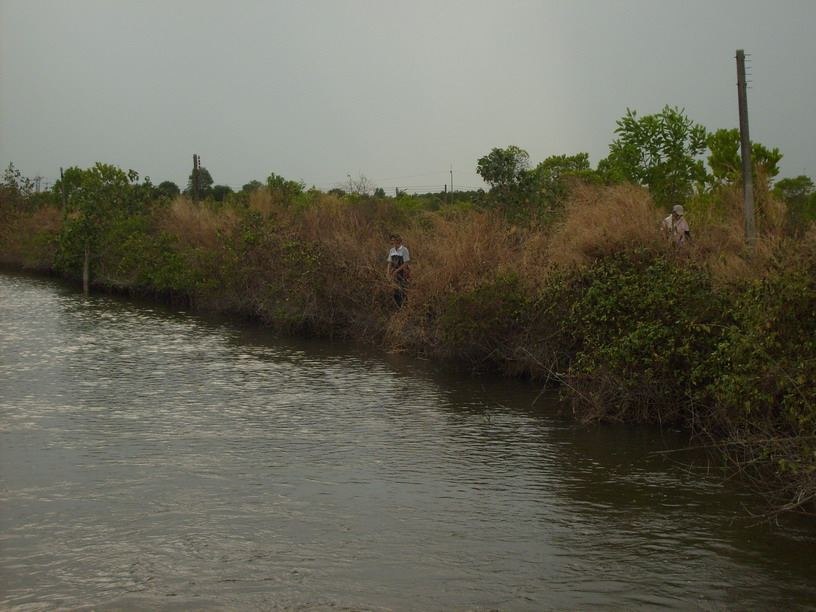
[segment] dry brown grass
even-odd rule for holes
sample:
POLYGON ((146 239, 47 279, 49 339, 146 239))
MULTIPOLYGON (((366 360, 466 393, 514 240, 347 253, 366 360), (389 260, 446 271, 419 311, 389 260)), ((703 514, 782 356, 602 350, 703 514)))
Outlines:
POLYGON ((201 247, 207 249, 215 249, 219 242, 218 233, 219 228, 234 227, 238 220, 238 216, 231 208, 214 209, 204 204, 195 205, 190 199, 182 196, 175 199, 170 207, 160 213, 157 223, 158 229, 167 233, 177 235, 183 243, 193 247, 201 247))
MULTIPOLYGON (((516 273, 533 294, 545 283, 549 270, 589 264, 600 258, 641 247, 660 251, 672 259, 691 262, 709 269, 715 282, 724 283, 755 279, 767 273, 774 254, 778 249, 784 218, 784 209, 765 192, 760 191, 758 198, 762 205, 757 224, 760 229, 753 245, 747 246, 744 237, 741 193, 736 189, 724 190, 717 207, 691 202, 687 208, 687 217, 692 229, 693 240, 687 245, 676 245, 662 231, 661 222, 668 212, 657 208, 646 190, 630 185, 599 188, 579 185, 575 189, 560 221, 550 228, 520 228, 508 223, 499 215, 481 211, 470 211, 454 216, 434 215, 429 224, 399 229, 416 262, 408 306, 388 319, 387 339, 393 345, 434 345, 421 324, 424 318, 435 319, 446 296, 502 273, 516 273)), ((366 243, 365 248, 377 250, 387 248, 375 241, 366 243)))
POLYGON ((533 247, 524 249, 521 264, 522 269, 532 268, 525 258, 541 261, 541 253, 545 262, 560 267, 588 264, 596 259, 639 246, 654 248, 664 251, 671 258, 687 260, 710 269, 714 282, 725 283, 758 278, 767 273, 769 263, 783 238, 785 206, 768 192, 767 187, 759 186, 756 193, 757 229, 754 244, 746 245, 742 193, 739 187, 723 187, 712 200, 691 201, 686 207, 686 217, 691 227, 692 239, 688 245, 678 246, 667 239, 660 227, 660 222, 668 213, 657 208, 646 191, 630 185, 603 188, 578 185, 566 207, 564 218, 555 225, 550 235, 531 235, 528 240, 533 247))
MULTIPOLYGON (((497 215, 482 211, 470 211, 449 215, 420 215, 404 227, 397 228, 411 254, 413 275, 407 304, 399 311, 394 310, 386 320, 385 343, 396 350, 409 350, 432 355, 440 344, 435 324, 448 297, 456 292, 502 273, 516 271, 515 262, 522 247, 521 235, 511 228, 497 215)), ((382 269, 380 273, 384 276, 387 245, 379 246, 382 269)))
MULTIPOLYGON (((680 249, 665 238, 659 224, 666 213, 656 207, 645 190, 631 185, 600 188, 577 185, 560 221, 550 228, 518 228, 498 214, 477 210, 441 215, 430 213, 405 214, 390 202, 379 200, 350 201, 321 193, 306 207, 290 206, 277 194, 261 190, 252 195, 248 208, 271 220, 279 241, 295 241, 320 248, 327 265, 337 268, 339 274, 327 276, 325 292, 359 304, 388 295, 389 287, 384 273, 389 233, 400 233, 414 260, 409 313, 433 311, 442 297, 501 273, 516 273, 533 291, 546 281, 547 270, 591 263, 595 259, 640 246, 664 250, 668 256, 686 259, 708 267, 718 283, 750 278, 763 274, 781 235, 785 210, 765 192, 759 190, 759 234, 753 246, 747 248, 743 237, 742 203, 739 189, 727 188, 717 195, 717 206, 689 204, 687 217, 692 227, 693 241, 680 249)), ((189 199, 180 197, 159 217, 159 229, 178 235, 187 245, 213 250, 219 246, 219 231, 237 228, 241 214, 230 207, 214 209, 205 205, 194 206, 189 199)), ((274 266, 276 262, 265 262, 263 267, 274 266)), ((404 319, 409 314, 403 313, 396 320, 404 319)))
POLYGON ((402 235, 416 261, 415 274, 418 296, 440 294, 446 294, 484 279, 496 271, 512 268, 512 262, 519 249, 519 239, 497 216, 477 211, 456 219, 434 217, 432 226, 411 236, 402 235))
POLYGON ((45 242, 33 240, 36 235, 54 234, 59 230, 62 220, 62 214, 56 207, 47 206, 28 213, 10 214, 0 231, 0 262, 17 265, 21 264, 26 267, 47 269, 52 266, 53 252, 45 242))
POLYGON ((600 257, 610 255, 617 251, 628 250, 634 245, 658 244, 665 241, 661 235, 660 222, 665 215, 656 208, 647 192, 641 188, 629 185, 604 188, 577 186, 566 206, 565 217, 555 228, 545 250, 545 257, 547 261, 560 267, 587 264, 600 257))
POLYGON ((756 194, 756 232, 753 244, 746 244, 742 188, 727 185, 719 190, 714 199, 715 204, 701 205, 693 202, 689 207, 688 218, 693 225, 692 232, 694 239, 688 247, 689 257, 694 261, 709 268, 714 281, 722 284, 759 278, 767 273, 769 264, 784 237, 785 207, 765 189, 759 187, 756 194))

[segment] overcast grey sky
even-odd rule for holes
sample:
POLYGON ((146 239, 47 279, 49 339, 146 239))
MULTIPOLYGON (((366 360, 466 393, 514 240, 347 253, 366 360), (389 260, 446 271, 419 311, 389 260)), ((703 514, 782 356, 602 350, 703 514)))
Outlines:
POLYGON ((360 174, 384 189, 438 190, 453 177, 455 189, 483 186, 475 171, 477 160, 495 147, 515 145, 527 150, 534 165, 551 155, 588 153, 593 167, 607 155, 617 122, 630 107, 642 115, 660 112, 664 105, 676 106, 710 130, 738 127, 735 51, 750 53, 751 85, 748 96, 752 140, 782 150, 781 176, 816 175, 816 1, 810 0, 166 0, 0 0, 0 165, 12 163, 27 177, 43 176, 45 185, 59 176, 59 167, 90 167, 98 160, 185 187, 196 152, 216 183, 239 187, 274 173, 326 190, 360 174))

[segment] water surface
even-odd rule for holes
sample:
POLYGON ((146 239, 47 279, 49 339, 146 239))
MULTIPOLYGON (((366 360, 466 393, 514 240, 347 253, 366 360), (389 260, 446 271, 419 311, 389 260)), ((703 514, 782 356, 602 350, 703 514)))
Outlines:
POLYGON ((655 429, 603 426, 576 428, 556 398, 529 384, 448 373, 430 363, 340 343, 276 338, 264 329, 105 296, 86 297, 54 281, 0 274, 0 608, 7 610, 260 610, 295 609, 412 610, 814 610, 816 526, 794 518, 775 526, 744 519, 749 512, 762 510, 761 500, 717 473, 701 473, 706 456, 694 452, 666 453, 689 444, 683 434, 655 429))

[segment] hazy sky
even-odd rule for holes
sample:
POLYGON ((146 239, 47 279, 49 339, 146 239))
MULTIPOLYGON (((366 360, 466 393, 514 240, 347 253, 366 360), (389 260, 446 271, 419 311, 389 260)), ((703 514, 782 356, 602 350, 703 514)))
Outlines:
POLYGON ((156 184, 167 179, 185 187, 196 152, 216 182, 238 189, 252 179, 264 181, 272 172, 325 190, 362 175, 383 189, 440 190, 452 177, 455 189, 483 186, 475 170, 478 159, 496 147, 515 145, 527 150, 534 165, 551 155, 589 153, 593 167, 607 155, 617 122, 630 107, 642 115, 660 112, 664 105, 677 106, 709 130, 738 127, 735 51, 743 48, 750 56, 748 103, 752 141, 782 150, 781 177, 805 174, 816 179, 816 1, 812 0, 169 0, 0 0, 0 166, 12 162, 26 177, 42 176, 44 187, 59 176, 59 167, 89 167, 99 161, 135 170, 156 184))

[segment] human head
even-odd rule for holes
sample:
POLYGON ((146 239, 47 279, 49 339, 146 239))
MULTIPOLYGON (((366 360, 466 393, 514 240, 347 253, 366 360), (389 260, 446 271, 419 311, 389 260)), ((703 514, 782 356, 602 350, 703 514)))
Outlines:
POLYGON ((685 211, 684 212, 684 207, 681 205, 675 205, 672 212, 678 216, 683 216, 685 211))
POLYGON ((400 245, 402 241, 401 242, 401 238, 399 234, 392 234, 389 236, 389 240, 392 244, 396 245, 400 245))

